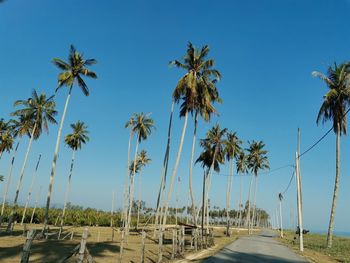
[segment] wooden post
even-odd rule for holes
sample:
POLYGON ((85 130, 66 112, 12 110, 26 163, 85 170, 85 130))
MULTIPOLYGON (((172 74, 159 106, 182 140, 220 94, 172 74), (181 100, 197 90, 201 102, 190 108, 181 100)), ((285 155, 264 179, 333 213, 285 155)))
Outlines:
POLYGON ((158 261, 156 262, 161 263, 162 261, 162 254, 163 238, 163 233, 164 229, 162 225, 159 232, 159 240, 158 255, 158 261))
POLYGON ((145 245, 146 232, 144 231, 142 231, 142 240, 141 255, 141 263, 144 263, 145 245))
POLYGON ((21 259, 20 263, 25 263, 29 262, 30 252, 31 245, 36 231, 34 229, 30 229, 27 234, 27 238, 24 245, 21 259))
POLYGON ((86 242, 88 235, 88 228, 85 228, 83 233, 80 245, 79 252, 78 263, 82 263, 84 259, 86 246, 86 242))
POLYGON ((185 227, 183 226, 181 226, 181 252, 184 253, 185 249, 185 227))
POLYGON ((23 229, 23 234, 21 235, 26 236, 27 230, 27 226, 25 223, 23 229))
POLYGON ((62 227, 63 229, 62 225, 59 230, 58 236, 58 240, 60 240, 61 235, 62 231, 62 227))
POLYGON ((73 230, 71 233, 70 241, 71 240, 73 240, 74 232, 73 230))

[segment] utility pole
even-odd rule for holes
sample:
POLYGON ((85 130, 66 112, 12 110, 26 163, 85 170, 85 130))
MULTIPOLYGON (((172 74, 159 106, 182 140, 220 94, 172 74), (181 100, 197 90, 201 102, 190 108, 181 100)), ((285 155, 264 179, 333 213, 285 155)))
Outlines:
POLYGON ((303 229, 302 210, 302 202, 301 187, 300 168, 300 130, 298 127, 298 140, 296 156, 296 176, 297 196, 297 201, 298 217, 299 237, 299 249, 302 253, 304 249, 303 242, 303 229))

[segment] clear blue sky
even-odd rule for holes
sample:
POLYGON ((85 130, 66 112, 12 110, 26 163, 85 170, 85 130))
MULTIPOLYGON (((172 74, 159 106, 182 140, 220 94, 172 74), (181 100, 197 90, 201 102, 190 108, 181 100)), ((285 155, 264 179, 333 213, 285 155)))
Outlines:
MULTIPOLYGON (((221 115, 209 124, 199 122, 199 139, 215 122, 234 131, 244 140, 263 140, 268 150, 272 169, 294 162, 297 128, 301 127, 302 139, 301 149, 305 149, 329 129, 330 123, 317 128, 315 120, 326 88, 321 81, 310 76, 313 70, 325 71, 334 61, 341 62, 350 59, 350 37, 348 33, 350 1, 335 1, 230 1, 71 1, 67 0, 55 1, 34 0, 30 1, 8 0, 0 6, 0 81, 1 93, 0 116, 6 118, 13 109, 12 105, 15 100, 28 98, 32 89, 52 95, 56 87, 58 70, 50 62, 55 57, 66 59, 71 42, 88 58, 97 58, 98 64, 93 67, 99 77, 96 81, 87 80, 92 95, 85 98, 78 88, 74 90, 65 123, 64 134, 68 132, 69 124, 78 120, 84 120, 89 126, 91 140, 76 156, 71 199, 74 204, 110 209, 112 192, 117 191, 117 204, 121 205, 122 185, 126 167, 128 132, 123 125, 133 112, 152 112, 157 128, 148 141, 140 146, 149 152, 152 162, 144 171, 143 198, 149 206, 154 206, 165 146, 172 91, 184 71, 168 67, 169 60, 179 59, 184 55, 187 42, 191 41, 197 46, 209 44, 210 52, 223 76, 218 88, 225 103, 217 107, 221 115)), ((301 159, 304 196, 305 228, 325 230, 328 223, 335 173, 335 136, 331 133, 320 145, 301 159)), ((24 187, 20 197, 21 203, 25 198, 38 153, 44 154, 39 171, 39 182, 35 187, 34 197, 40 185, 43 185, 42 204, 46 197, 54 145, 58 127, 51 126, 49 135, 43 135, 34 145, 26 172, 24 187)), ((341 149, 341 184, 334 228, 339 231, 350 231, 349 193, 345 190, 350 185, 349 172, 350 145, 348 137, 343 137, 341 149)), ((260 177, 257 205, 271 212, 277 207, 277 194, 287 186, 292 170, 287 168, 260 177)), ((68 174, 71 151, 62 144, 52 203, 61 204, 68 174)), ((181 205, 187 204, 188 170, 193 122, 190 120, 179 170, 182 181, 179 192, 181 205)), ((225 206, 225 175, 214 175, 211 198, 214 205, 225 206)), ((287 227, 295 213, 295 182, 285 196, 284 215, 287 227)), ((183 121, 176 116, 173 133, 172 153, 170 164, 172 168, 183 121)), ((27 142, 26 137, 21 146, 11 187, 12 198, 27 142)), ((202 173, 200 167, 195 167, 196 200, 200 196, 202 173)), ((57 109, 62 113, 67 90, 61 90, 57 98, 57 109)), ((9 155, 5 155, 0 162, 0 172, 7 175, 9 155)), ((234 179, 233 206, 237 207, 238 181, 234 179)), ((244 178, 246 197, 249 177, 244 178)), ((227 167, 222 167, 222 174, 227 174, 227 167)))

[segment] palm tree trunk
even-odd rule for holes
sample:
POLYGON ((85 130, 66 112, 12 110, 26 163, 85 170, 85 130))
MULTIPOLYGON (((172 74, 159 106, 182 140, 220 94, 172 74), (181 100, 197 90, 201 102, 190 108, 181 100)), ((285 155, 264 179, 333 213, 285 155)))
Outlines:
POLYGON ((172 175, 171 180, 169 187, 166 204, 165 205, 163 220, 163 227, 165 227, 167 218, 167 214, 171 198, 172 190, 178 167, 179 162, 182 150, 185 134, 187 125, 188 117, 188 112, 186 111, 185 115, 184 126, 183 126, 181 138, 179 146, 176 160, 172 175))
POLYGON ((26 213, 26 212, 30 199, 32 191, 35 181, 37 172, 41 157, 41 153, 37 162, 37 163, 32 179, 32 180, 29 190, 23 213, 21 223, 22 226, 24 221, 26 213))
POLYGON ((334 220, 336 208, 336 203, 338 195, 339 188, 340 170, 340 135, 341 137, 340 130, 340 126, 338 122, 337 125, 336 146, 336 173, 334 189, 333 198, 330 216, 328 231, 327 238, 327 248, 332 248, 333 234, 334 220))
POLYGON ((124 198, 123 217, 123 227, 125 227, 127 221, 127 217, 128 199, 128 191, 129 175, 130 157, 130 152, 131 144, 133 133, 132 129, 130 127, 130 132, 128 146, 128 155, 127 166, 127 170, 125 175, 124 188, 124 198))
POLYGON ((194 125, 194 129, 192 147, 190 163, 189 178, 189 185, 191 201, 191 208, 193 220, 193 223, 196 224, 196 217, 195 204, 195 200, 193 190, 193 183, 192 185, 193 177, 193 171, 194 153, 195 149, 196 137, 198 122, 198 111, 195 112, 194 125))
POLYGON ((251 175, 250 186, 249 185, 248 200, 248 206, 247 217, 246 219, 248 228, 248 232, 250 235, 250 221, 251 221, 250 217, 251 203, 250 201, 251 191, 253 180, 254 175, 251 175))
MULTIPOLYGON (((155 224, 156 225, 158 225, 158 221, 160 210, 163 208, 164 196, 166 181, 168 166, 169 156, 170 150, 171 132, 172 124, 172 120, 175 102, 172 99, 172 103, 170 117, 169 121, 168 134, 167 145, 165 154, 163 162, 163 167, 162 172, 160 178, 160 183, 157 201, 156 207, 155 224), (162 204, 162 206, 160 209, 160 204, 162 204)), ((159 225, 161 222, 161 220, 159 220, 159 225)))
POLYGON ((130 187, 129 206, 128 217, 126 229, 126 233, 128 236, 131 220, 131 212, 133 203, 134 195, 134 181, 136 170, 136 166, 138 150, 139 142, 140 138, 140 134, 138 134, 136 145, 134 160, 133 165, 133 173, 131 176, 130 187))
POLYGON ((20 173, 20 177, 17 186, 14 201, 13 207, 9 220, 6 232, 11 232, 13 227, 13 218, 17 208, 17 204, 20 190, 22 183, 24 175, 24 173, 28 159, 32 144, 34 138, 34 134, 36 130, 37 126, 37 123, 35 123, 33 129, 31 133, 29 142, 25 157, 23 165, 20 173))
POLYGON ((70 172, 67 185, 65 194, 64 205, 62 213, 60 225, 61 229, 62 229, 64 223, 66 208, 67 210, 67 205, 70 191, 71 187, 71 180, 73 168, 74 167, 75 155, 76 151, 74 150, 73 149, 72 156, 70 170, 70 172))
POLYGON ((30 221, 30 224, 32 224, 35 213, 35 212, 38 202, 41 192, 42 188, 42 187, 41 185, 34 205, 34 209, 33 209, 30 221))
POLYGON ((137 219, 137 224, 136 229, 140 228, 139 227, 140 210, 141 208, 141 194, 142 188, 141 190, 142 182, 142 171, 140 168, 139 177, 139 196, 138 200, 139 200, 138 204, 137 219))
POLYGON ((283 223, 282 218, 282 201, 280 200, 279 202, 279 206, 280 210, 279 208, 280 212, 279 210, 280 218, 280 226, 281 230, 280 233, 280 237, 283 238, 283 226, 282 221, 283 223))
POLYGON ((12 173, 15 159, 17 151, 19 146, 19 142, 18 142, 12 156, 9 172, 9 176, 8 177, 6 186, 3 197, 3 200, 1 212, 1 218, 3 217, 5 205, 7 197, 8 191, 11 181, 12 177, 12 173))
POLYGON ((50 204, 53 188, 54 181, 56 173, 56 166, 58 155, 60 143, 60 140, 64 122, 70 98, 71 97, 72 85, 71 85, 65 104, 63 113, 58 132, 55 149, 52 165, 52 170, 51 170, 49 186, 48 191, 46 206, 45 212, 44 225, 43 231, 46 231, 48 226, 49 212, 50 204))
POLYGON ((253 211, 252 218, 251 222, 252 226, 251 228, 254 228, 254 221, 256 221, 255 217, 256 211, 256 197, 257 191, 258 181, 258 177, 256 173, 255 178, 255 183, 254 198, 254 202, 253 211))
POLYGON ((205 194, 206 182, 206 178, 207 176, 205 170, 204 171, 203 178, 203 182, 202 199, 202 206, 201 223, 201 232, 202 234, 201 238, 202 236, 201 244, 205 243, 204 242, 203 238, 204 236, 204 222, 205 206, 205 194))
POLYGON ((238 230, 239 230, 241 225, 242 219, 242 176, 243 175, 239 174, 240 180, 240 194, 239 209, 239 215, 238 230))
POLYGON ((233 160, 231 160, 229 167, 229 171, 227 181, 226 198, 226 219, 227 223, 226 236, 229 236, 230 222, 229 210, 230 208, 230 201, 232 184, 233 170, 233 160))

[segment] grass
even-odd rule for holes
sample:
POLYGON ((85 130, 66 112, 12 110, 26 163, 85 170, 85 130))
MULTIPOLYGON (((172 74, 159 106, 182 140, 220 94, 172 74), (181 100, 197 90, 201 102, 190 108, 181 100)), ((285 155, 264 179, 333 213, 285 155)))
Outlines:
MULTIPOLYGON (((326 262, 324 263, 333 262, 350 262, 350 238, 336 237, 335 235, 333 239, 333 244, 331 249, 326 249, 326 235, 316 234, 309 234, 304 235, 304 252, 303 254, 305 257, 313 262, 326 262)), ((284 238, 279 240, 283 243, 287 245, 297 251, 299 250, 299 246, 298 237, 294 232, 290 231, 284 231, 284 238)))
MULTIPOLYGON (((47 262, 45 263, 56 262, 68 255, 71 250, 80 242, 83 229, 83 227, 66 227, 66 233, 74 230, 74 236, 73 240, 57 240, 57 235, 51 237, 47 240, 34 240, 31 250, 30 262, 47 262)), ((116 262, 119 258, 119 253, 121 237, 121 233, 117 231, 114 232, 114 237, 112 242, 112 230, 108 227, 89 227, 89 236, 87 240, 87 247, 90 253, 96 262, 116 262)), ((5 235, 2 230, 0 234, 0 262, 12 263, 20 261, 23 245, 26 239, 23 235, 23 226, 16 225, 12 235, 5 235)), ((221 228, 214 228, 214 236, 215 246, 207 250, 199 252, 194 252, 194 249, 190 247, 190 236, 186 236, 186 250, 184 254, 177 257, 176 261, 183 259, 185 263, 191 261, 197 262, 214 254, 223 247, 234 240, 240 235, 246 233, 242 231, 238 234, 234 231, 232 237, 226 237, 224 234, 225 227, 221 228)), ((123 262, 139 262, 141 251, 141 235, 136 232, 131 232, 128 240, 128 244, 124 246, 123 258, 123 262)), ((158 246, 157 239, 153 239, 153 230, 148 229, 145 241, 145 262, 157 262, 158 256, 158 246)), ((163 253, 163 262, 171 262, 171 257, 172 247, 171 240, 173 239, 170 231, 165 234, 163 253)), ((27 225, 27 229, 41 229, 41 225, 27 225)), ((52 227, 51 232, 57 232, 57 228, 52 227)), ((61 237, 67 235, 63 234, 61 237)))

